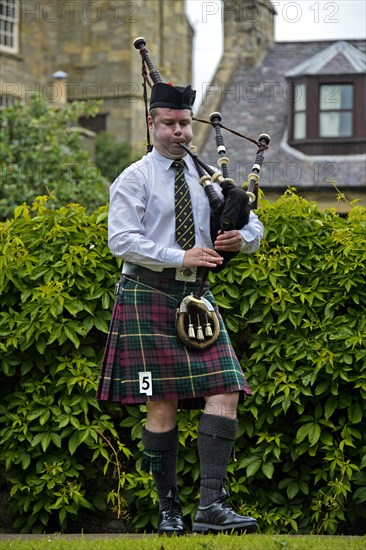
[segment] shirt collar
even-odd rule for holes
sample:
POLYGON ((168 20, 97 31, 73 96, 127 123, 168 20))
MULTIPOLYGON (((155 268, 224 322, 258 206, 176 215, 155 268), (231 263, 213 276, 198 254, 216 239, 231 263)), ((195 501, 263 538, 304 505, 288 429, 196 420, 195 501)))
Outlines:
MULTIPOLYGON (((171 166, 174 159, 172 159, 165 157, 158 152, 155 148, 153 148, 150 154, 156 159, 162 168, 167 171, 171 166)), ((192 158, 188 154, 183 158, 186 164, 188 171, 191 172, 194 168, 194 166, 192 158)))

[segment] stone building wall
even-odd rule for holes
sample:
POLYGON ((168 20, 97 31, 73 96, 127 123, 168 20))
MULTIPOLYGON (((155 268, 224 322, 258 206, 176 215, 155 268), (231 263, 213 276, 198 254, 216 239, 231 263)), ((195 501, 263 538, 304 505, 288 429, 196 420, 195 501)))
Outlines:
POLYGON ((165 1, 161 0, 135 0, 128 2, 113 0, 60 0, 56 3, 45 0, 25 0, 19 3, 19 52, 14 54, 1 52, 1 95, 14 96, 26 100, 32 92, 39 92, 51 102, 57 91, 51 75, 60 69, 68 74, 67 85, 69 101, 93 99, 104 100, 100 112, 106 115, 107 130, 113 133, 119 141, 128 141, 134 145, 144 140, 146 134, 142 96, 141 56, 133 46, 134 39, 142 35, 146 40, 148 50, 155 65, 161 71, 163 78, 175 82, 190 82, 192 77, 192 49, 193 31, 185 15, 184 0, 165 1))

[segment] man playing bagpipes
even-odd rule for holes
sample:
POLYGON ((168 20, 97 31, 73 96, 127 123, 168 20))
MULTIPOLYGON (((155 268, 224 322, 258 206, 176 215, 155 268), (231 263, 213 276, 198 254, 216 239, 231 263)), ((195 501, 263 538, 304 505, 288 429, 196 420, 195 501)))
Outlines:
MULTIPOLYGON (((159 498, 159 534, 185 534, 178 492, 176 470, 178 446, 177 415, 178 408, 203 408, 199 422, 197 444, 200 463, 200 502, 193 524, 193 532, 238 530, 251 533, 258 528, 255 518, 238 515, 228 503, 227 470, 237 430, 237 407, 239 396, 250 395, 250 390, 207 282, 203 280, 204 274, 222 264, 224 252, 253 253, 258 250, 264 229, 256 214, 250 212, 248 223, 243 228, 221 232, 212 243, 210 232, 210 207, 192 159, 179 144, 190 146, 192 139, 192 107, 195 95, 190 86, 183 88, 157 82, 152 86, 148 126, 153 143, 153 150, 126 169, 111 186, 108 224, 109 248, 114 255, 124 260, 102 367, 97 395, 97 399, 125 404, 146 404, 147 416, 142 438, 143 446, 142 469, 152 472, 159 498), (180 304, 188 296, 194 296, 201 285, 202 296, 216 319, 218 328, 214 344, 202 347, 187 345, 178 335, 176 325, 180 304)), ((192 340, 203 338, 213 330, 199 319, 189 319, 192 340)), ((222 197, 221 187, 215 183, 217 193, 222 197)))

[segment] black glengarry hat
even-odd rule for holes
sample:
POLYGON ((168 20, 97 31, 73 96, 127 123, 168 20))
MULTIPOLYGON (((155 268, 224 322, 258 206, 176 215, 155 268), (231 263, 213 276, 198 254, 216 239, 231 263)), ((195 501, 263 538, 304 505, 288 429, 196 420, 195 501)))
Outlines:
POLYGON ((152 88, 150 102, 150 109, 160 107, 181 110, 187 109, 192 110, 196 95, 196 91, 189 86, 185 87, 175 86, 169 83, 157 82, 159 83, 154 84, 152 88))

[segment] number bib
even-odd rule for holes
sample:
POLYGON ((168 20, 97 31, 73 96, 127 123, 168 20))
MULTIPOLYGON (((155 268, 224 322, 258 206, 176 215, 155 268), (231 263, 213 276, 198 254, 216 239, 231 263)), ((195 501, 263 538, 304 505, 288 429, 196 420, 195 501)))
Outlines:
POLYGON ((139 389, 140 393, 144 393, 148 396, 152 396, 152 373, 150 372, 139 372, 139 389))

